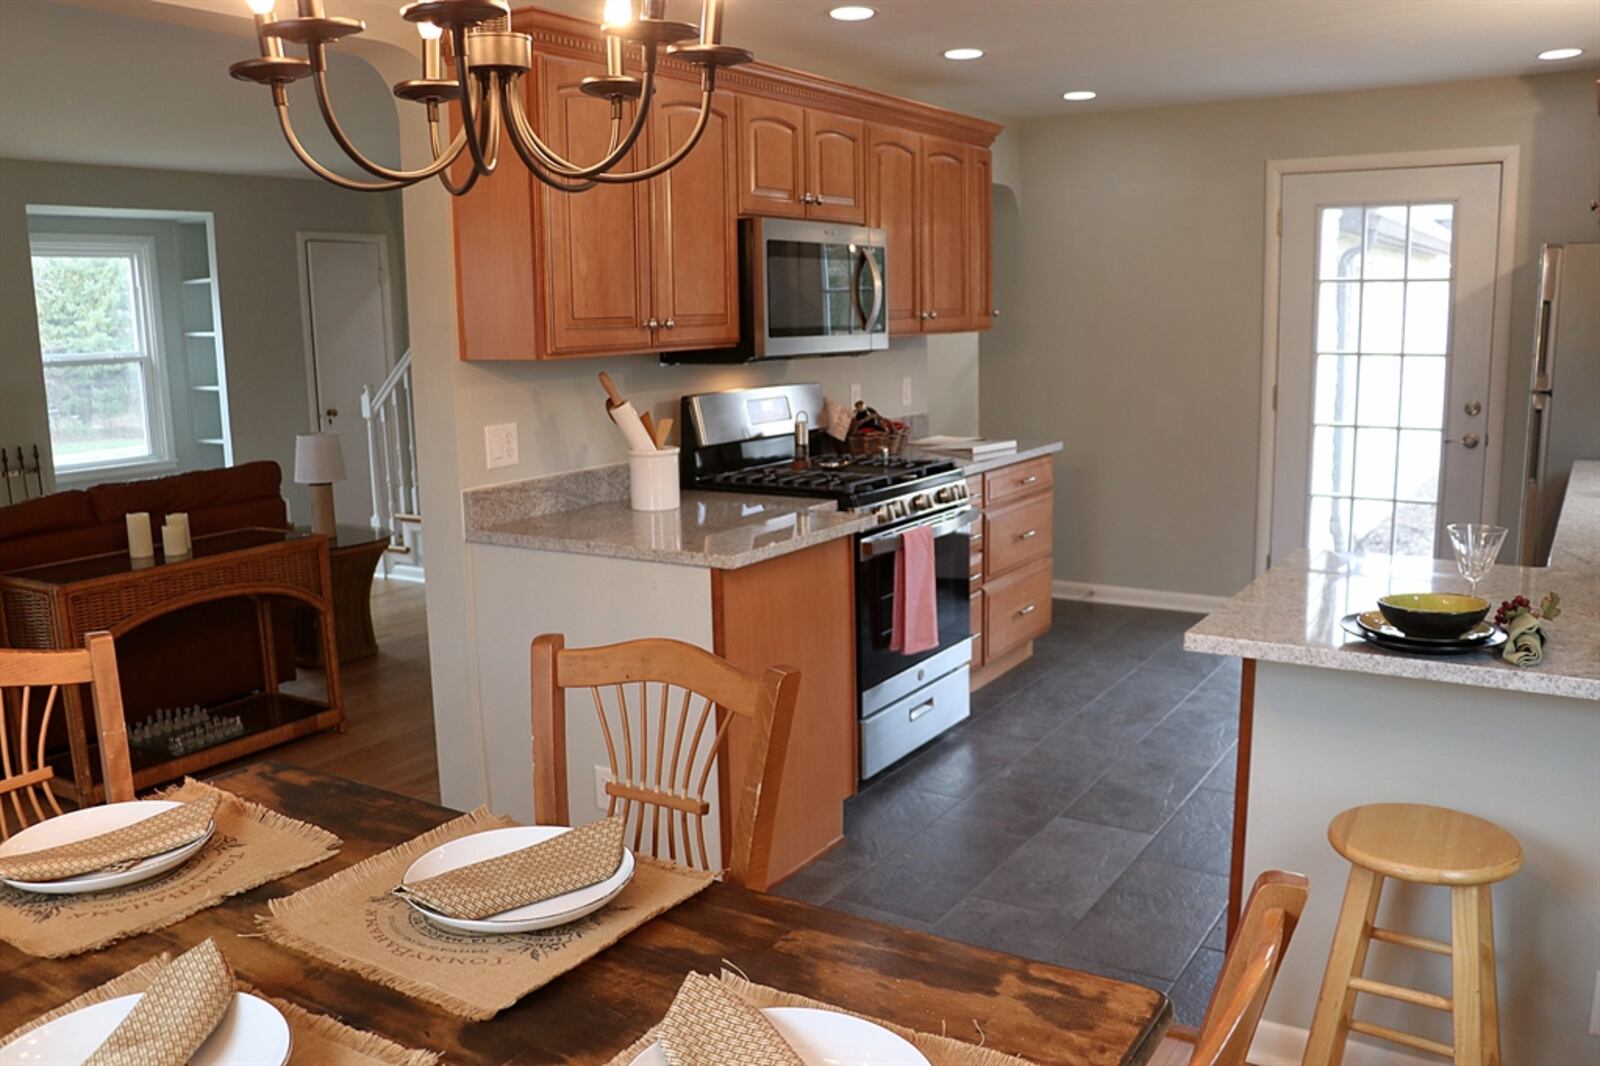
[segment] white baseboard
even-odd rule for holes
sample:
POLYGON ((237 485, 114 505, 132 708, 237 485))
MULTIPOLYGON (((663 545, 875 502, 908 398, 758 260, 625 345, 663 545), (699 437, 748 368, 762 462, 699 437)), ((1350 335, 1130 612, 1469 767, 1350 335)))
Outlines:
POLYGON ((416 583, 421 583, 425 581, 425 573, 423 568, 407 563, 393 562, 388 564, 388 571, 384 576, 392 580, 416 583))
POLYGON ((1099 602, 1108 604, 1197 613, 1210 613, 1217 610, 1227 601, 1228 597, 1186 593, 1153 589, 1093 584, 1056 580, 1053 584, 1053 596, 1058 599, 1099 602))
MULTIPOLYGON (((1300 1066, 1308 1034, 1308 1030, 1264 1020, 1259 1025, 1248 1058, 1252 1066, 1300 1066)), ((1436 1066, 1440 1060, 1416 1056, 1387 1046, 1370 1043, 1353 1038, 1348 1041, 1342 1062, 1344 1066, 1436 1066)))

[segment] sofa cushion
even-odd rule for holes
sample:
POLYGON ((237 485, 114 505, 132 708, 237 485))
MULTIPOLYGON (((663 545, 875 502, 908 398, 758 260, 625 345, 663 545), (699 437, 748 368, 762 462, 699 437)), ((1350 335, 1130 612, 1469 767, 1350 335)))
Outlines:
POLYGON ((125 551, 127 545, 125 529, 111 526, 85 525, 80 527, 18 537, 0 538, 0 573, 94 555, 125 551))
POLYGON ((73 490, 54 494, 5 506, 0 508, 0 540, 86 526, 96 522, 87 491, 73 490))
POLYGON ((194 512, 264 498, 280 499, 281 468, 271 460, 251 462, 232 467, 203 470, 154 479, 98 485, 88 490, 95 521, 104 524, 121 523, 128 512, 148 511, 155 520, 175 511, 194 512))

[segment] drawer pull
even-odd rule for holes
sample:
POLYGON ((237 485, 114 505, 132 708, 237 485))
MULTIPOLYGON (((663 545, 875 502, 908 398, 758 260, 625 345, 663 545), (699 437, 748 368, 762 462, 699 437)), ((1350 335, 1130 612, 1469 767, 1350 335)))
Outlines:
POLYGON ((1036 609, 1036 605, 1031 603, 1018 610, 1017 614, 1020 616, 1026 616, 1033 613, 1036 609))
POLYGON ((1038 481, 1038 475, 1029 475, 1020 479, 1019 484, 1024 486, 1033 484, 1038 481))
POLYGON ((1030 529, 1018 535, 1020 540, 1027 540, 1031 539, 1037 535, 1037 529, 1030 529))
POLYGON ((914 708, 909 711, 909 721, 914 722, 934 709, 936 705, 936 701, 931 699, 914 708))

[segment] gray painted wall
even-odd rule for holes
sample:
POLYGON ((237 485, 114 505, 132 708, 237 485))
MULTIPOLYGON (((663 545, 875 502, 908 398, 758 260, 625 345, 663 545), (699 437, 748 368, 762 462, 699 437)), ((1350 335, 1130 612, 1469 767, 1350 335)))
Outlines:
POLYGON ((1600 170, 1600 126, 1595 115, 1593 70, 1535 77, 1117 112, 1028 121, 1021 126, 1021 183, 1027 203, 1019 210, 1000 189, 996 217, 996 303, 1003 316, 981 343, 982 419, 984 433, 1067 440, 1057 465, 1056 578, 1064 580, 1211 595, 1230 595, 1253 577, 1261 352, 1266 160, 1505 145, 1521 146, 1513 302, 1500 505, 1502 523, 1514 526, 1538 250, 1541 242, 1600 240, 1600 221, 1588 209, 1600 170))
POLYGON ((309 514, 303 488, 287 483, 292 475, 294 435, 307 431, 310 420, 296 238, 299 231, 383 233, 389 235, 398 351, 406 349, 408 328, 399 194, 365 194, 342 191, 313 179, 289 179, 45 163, 0 159, 0 442, 49 444, 27 237, 29 204, 213 213, 235 462, 275 458, 284 468, 286 496, 295 515, 309 514))

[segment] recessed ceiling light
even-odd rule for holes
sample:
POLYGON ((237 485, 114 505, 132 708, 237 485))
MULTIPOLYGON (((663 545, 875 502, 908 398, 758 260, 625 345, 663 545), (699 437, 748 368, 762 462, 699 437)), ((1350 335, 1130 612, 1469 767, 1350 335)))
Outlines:
POLYGON ((832 8, 829 13, 830 17, 836 20, 849 22, 866 20, 872 18, 876 13, 872 7, 852 5, 832 8))
POLYGON ((946 49, 943 53, 944 58, 951 60, 960 61, 974 60, 980 58, 985 54, 982 49, 967 47, 946 49))
POLYGON ((1097 98, 1097 93, 1089 90, 1074 90, 1063 93, 1063 99, 1069 101, 1078 102, 1091 100, 1097 98))
POLYGON ((1574 58, 1583 54, 1583 49, 1574 47, 1563 47, 1544 51, 1538 54, 1537 59, 1547 61, 1556 61, 1574 58))

